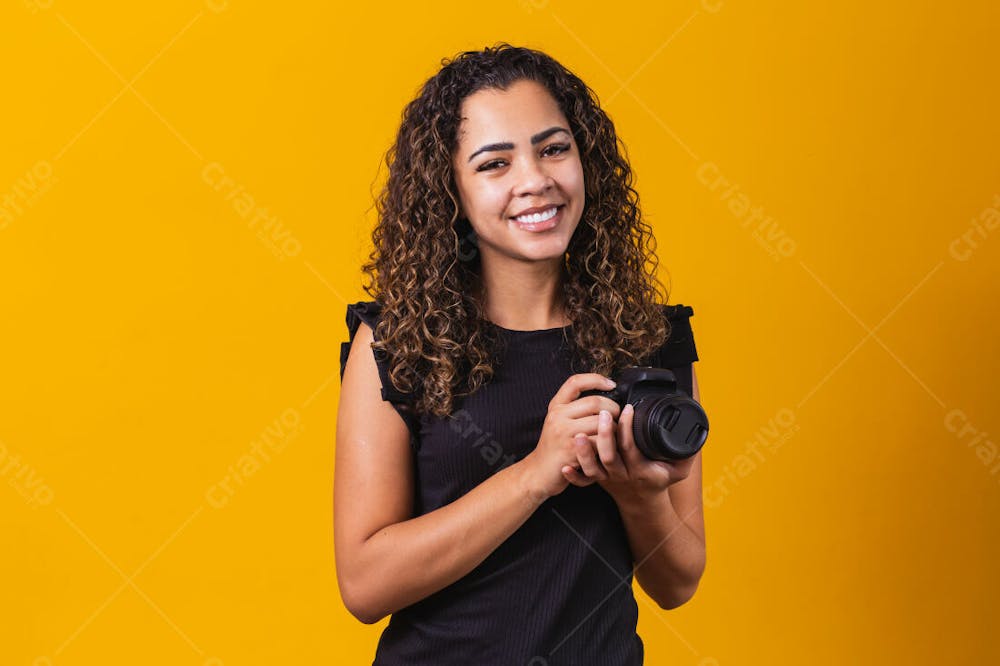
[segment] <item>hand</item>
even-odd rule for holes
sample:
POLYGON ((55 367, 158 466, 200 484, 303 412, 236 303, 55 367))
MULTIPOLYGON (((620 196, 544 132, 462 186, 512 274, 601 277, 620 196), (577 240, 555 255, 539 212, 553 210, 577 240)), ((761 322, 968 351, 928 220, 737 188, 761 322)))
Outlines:
POLYGON ((594 395, 578 398, 581 392, 592 389, 607 390, 615 386, 611 379, 596 373, 585 373, 570 376, 560 388, 550 402, 539 440, 535 449, 521 461, 529 468, 529 491, 543 499, 559 494, 570 484, 561 471, 564 466, 576 463, 578 458, 573 436, 580 433, 598 436, 598 414, 604 409, 617 416, 620 410, 619 404, 607 397, 594 395))
POLYGON ((632 432, 634 412, 630 403, 622 411, 615 426, 611 414, 602 412, 599 418, 597 435, 592 438, 585 432, 577 433, 574 438, 579 469, 573 464, 566 465, 561 469, 568 482, 581 487, 597 482, 618 502, 641 502, 664 491, 671 485, 687 477, 695 460, 694 456, 683 460, 668 462, 650 460, 636 447, 632 432))

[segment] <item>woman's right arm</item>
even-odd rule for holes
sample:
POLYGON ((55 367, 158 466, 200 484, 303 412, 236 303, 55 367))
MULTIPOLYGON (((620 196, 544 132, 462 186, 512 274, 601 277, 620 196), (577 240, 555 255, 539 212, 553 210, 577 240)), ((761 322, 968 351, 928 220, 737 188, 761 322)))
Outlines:
POLYGON ((571 446, 541 446, 547 439, 571 442, 574 432, 597 432, 596 409, 599 398, 583 398, 569 404, 583 389, 600 387, 601 375, 575 375, 552 401, 539 446, 531 455, 499 471, 454 502, 426 514, 413 518, 414 478, 409 429, 391 404, 382 399, 380 379, 371 346, 372 329, 362 323, 355 335, 344 370, 337 423, 334 495, 334 530, 337 577, 341 595, 348 610, 364 623, 373 623, 440 590, 473 570, 530 517, 546 498, 561 491, 568 483, 562 478, 560 460, 576 460, 571 446))

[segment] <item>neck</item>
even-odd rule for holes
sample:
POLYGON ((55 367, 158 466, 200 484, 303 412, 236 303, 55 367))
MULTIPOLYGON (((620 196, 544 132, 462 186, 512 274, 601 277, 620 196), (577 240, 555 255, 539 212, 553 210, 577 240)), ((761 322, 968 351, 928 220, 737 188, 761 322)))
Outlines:
POLYGON ((550 262, 517 263, 501 267, 491 266, 489 262, 483 262, 479 293, 483 298, 488 318, 498 326, 513 330, 539 330, 563 327, 570 323, 565 314, 565 306, 562 292, 563 282, 563 259, 559 258, 550 262))

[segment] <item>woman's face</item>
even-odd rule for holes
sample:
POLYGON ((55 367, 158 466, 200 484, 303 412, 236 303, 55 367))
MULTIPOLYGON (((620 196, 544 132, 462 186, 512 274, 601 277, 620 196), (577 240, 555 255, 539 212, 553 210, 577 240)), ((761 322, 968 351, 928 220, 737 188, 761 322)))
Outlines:
POLYGON ((484 262, 533 262, 558 259, 560 263, 583 212, 585 196, 583 170, 578 149, 567 121, 555 100, 543 85, 533 81, 523 80, 511 84, 507 90, 483 89, 467 97, 462 104, 457 150, 453 160, 453 170, 462 210, 478 237, 477 246, 484 262))

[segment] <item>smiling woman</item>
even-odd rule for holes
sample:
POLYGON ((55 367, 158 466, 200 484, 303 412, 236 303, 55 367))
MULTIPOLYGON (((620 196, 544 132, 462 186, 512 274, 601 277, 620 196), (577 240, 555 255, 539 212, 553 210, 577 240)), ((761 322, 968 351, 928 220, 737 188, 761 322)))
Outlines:
POLYGON ((375 664, 581 664, 638 665, 644 660, 631 577, 663 608, 674 608, 692 597, 704 568, 704 528, 701 507, 701 452, 684 461, 658 462, 641 456, 632 437, 632 411, 603 394, 581 395, 615 386, 609 375, 628 365, 652 365, 673 370, 679 389, 698 398, 693 363, 698 360, 686 305, 668 306, 656 273, 655 246, 612 124, 591 90, 577 77, 543 52, 502 44, 449 60, 406 108, 397 139, 387 155, 390 176, 380 195, 366 290, 373 299, 347 306, 348 339, 341 347, 342 386, 337 428, 334 531, 338 581, 345 606, 366 624, 392 615, 376 649, 375 664))
MULTIPOLYGON (((583 167, 565 116, 544 86, 532 80, 519 80, 505 90, 485 89, 475 92, 464 100, 453 167, 461 214, 469 221, 478 239, 479 251, 483 256, 481 276, 486 293, 500 292, 504 279, 521 271, 524 264, 548 264, 554 270, 560 269, 563 257, 580 220, 585 202, 583 167)), ((489 316, 495 321, 506 313, 501 304, 496 304, 489 316)), ((547 321, 534 324, 544 329, 547 321)))

